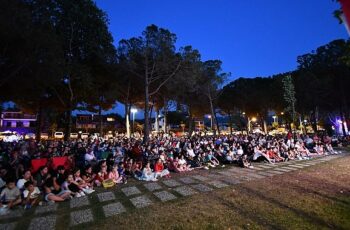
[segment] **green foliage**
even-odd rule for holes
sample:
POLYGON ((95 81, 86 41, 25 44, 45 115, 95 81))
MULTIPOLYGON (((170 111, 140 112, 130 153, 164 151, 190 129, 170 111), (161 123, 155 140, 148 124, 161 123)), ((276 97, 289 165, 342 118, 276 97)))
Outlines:
POLYGON ((220 96, 219 103, 219 107, 225 111, 229 111, 240 110, 241 112, 245 112, 248 116, 256 116, 258 115, 263 118, 266 116, 268 110, 281 110, 281 102, 282 94, 281 87, 282 87, 281 78, 285 75, 278 75, 268 78, 263 78, 259 77, 255 78, 240 78, 234 81, 223 87, 222 92, 220 96))
POLYGON ((292 75, 287 75, 282 79, 284 94, 283 92, 283 96, 287 106, 285 109, 285 111, 289 113, 294 124, 296 117, 295 104, 296 106, 295 90, 292 77, 290 76, 292 75))
POLYGON ((287 111, 290 117, 290 120, 295 122, 297 115, 306 117, 316 123, 316 120, 327 120, 330 114, 335 112, 339 115, 343 113, 342 117, 349 118, 350 94, 348 87, 350 84, 350 41, 340 40, 336 40, 318 48, 314 51, 297 57, 298 69, 292 72, 277 75, 267 78, 240 78, 224 86, 219 101, 219 107, 227 114, 237 111, 245 112, 248 116, 264 116, 268 110, 273 110, 278 113, 283 110, 287 111))

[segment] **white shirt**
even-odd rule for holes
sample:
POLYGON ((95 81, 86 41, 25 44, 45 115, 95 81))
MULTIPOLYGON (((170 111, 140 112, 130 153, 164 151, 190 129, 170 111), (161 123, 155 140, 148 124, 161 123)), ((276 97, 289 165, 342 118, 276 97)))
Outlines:
POLYGON ((191 157, 195 157, 195 155, 193 149, 189 149, 189 147, 187 150, 187 154, 191 157))
POLYGON ((6 183, 0 176, 0 188, 4 187, 6 184, 6 183))
POLYGON ((187 163, 185 159, 179 159, 178 163, 182 165, 182 164, 186 164, 187 163))
POLYGON ((86 161, 90 162, 91 161, 93 160, 95 156, 94 155, 93 153, 86 153, 84 157, 86 161))
MULTIPOLYGON (((30 198, 33 199, 37 198, 40 194, 41 193, 39 189, 37 188, 39 187, 34 187, 34 191, 30 194, 30 198)), ((23 191, 23 195, 25 199, 26 197, 27 199, 29 192, 27 189, 23 191)))
POLYGON ((17 182, 17 185, 16 185, 18 189, 21 189, 19 190, 24 189, 24 184, 28 181, 26 180, 22 178, 23 179, 19 179, 17 182))

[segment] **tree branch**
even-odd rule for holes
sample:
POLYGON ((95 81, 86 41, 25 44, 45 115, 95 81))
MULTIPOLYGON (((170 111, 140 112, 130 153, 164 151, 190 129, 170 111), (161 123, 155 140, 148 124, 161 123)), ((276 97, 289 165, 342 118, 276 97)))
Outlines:
POLYGON ((60 95, 57 91, 55 87, 52 87, 52 88, 56 94, 59 100, 65 108, 66 104, 63 99, 62 99, 60 95))
POLYGON ((176 68, 162 83, 158 86, 156 90, 155 90, 149 94, 151 96, 157 93, 158 93, 158 92, 161 88, 168 80, 174 76, 175 76, 175 75, 180 68, 181 64, 181 62, 180 60, 176 68))

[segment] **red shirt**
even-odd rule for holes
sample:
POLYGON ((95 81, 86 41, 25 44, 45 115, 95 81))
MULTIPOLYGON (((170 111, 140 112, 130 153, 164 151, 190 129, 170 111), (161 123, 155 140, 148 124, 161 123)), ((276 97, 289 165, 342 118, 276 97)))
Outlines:
POLYGON ((160 172, 163 171, 164 167, 163 164, 157 163, 156 163, 154 167, 154 171, 156 172, 160 172))

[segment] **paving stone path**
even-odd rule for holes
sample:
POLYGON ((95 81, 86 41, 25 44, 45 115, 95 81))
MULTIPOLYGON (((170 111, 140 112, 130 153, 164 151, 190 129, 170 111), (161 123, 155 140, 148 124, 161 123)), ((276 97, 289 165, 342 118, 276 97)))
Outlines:
POLYGON ((152 193, 157 197, 163 202, 176 199, 177 197, 171 193, 166 191, 162 191, 158 192, 152 193))
POLYGON ((54 230, 56 225, 56 216, 52 215, 49 216, 41 217, 40 217, 32 219, 31 223, 30 224, 28 229, 31 230, 54 230))
POLYGON ((93 221, 93 217, 92 210, 90 209, 84 209, 86 210, 82 210, 71 212, 70 217, 70 225, 72 226, 84 223, 91 222, 93 221))
POLYGON ((152 201, 145 195, 141 196, 140 196, 130 199, 131 203, 137 208, 142 208, 148 206, 152 204, 152 201))
POLYGON ((82 197, 73 199, 70 200, 70 208, 77 208, 85 206, 90 205, 90 204, 89 200, 87 196, 82 197))
POLYGON ((158 183, 152 182, 154 183, 148 183, 144 184, 144 187, 151 192, 153 191, 162 189, 162 185, 161 187, 158 183))
POLYGON ((35 214, 39 214, 44 213, 53 212, 57 210, 57 204, 46 204, 48 205, 39 206, 36 208, 35 213, 35 214))
POLYGON ((115 215, 125 212, 126 212, 126 210, 124 206, 119 202, 115 203, 113 203, 103 206, 103 210, 105 215, 105 217, 109 217, 115 215))
POLYGON ((137 187, 133 186, 134 187, 129 187, 123 188, 121 189, 123 193, 127 196, 138 195, 136 194, 141 194, 141 192, 137 187))
POLYGON ((196 183, 196 181, 190 177, 182 177, 184 178, 179 178, 180 181, 185 184, 191 184, 196 183))
POLYGON ((178 187, 174 189, 175 191, 183 196, 190 196, 196 194, 197 192, 190 187, 188 186, 180 186, 182 187, 178 187))
POLYGON ((182 197, 188 197, 198 193, 209 193, 214 190, 236 185, 248 181, 260 180, 265 178, 296 171, 340 157, 343 155, 333 155, 309 160, 283 162, 278 164, 264 164, 260 163, 256 164, 250 169, 245 169, 234 166, 230 166, 216 170, 200 170, 192 172, 170 179, 162 179, 156 182, 138 182, 107 190, 101 189, 94 193, 87 196, 73 199, 66 203, 45 204, 45 205, 36 207, 34 211, 25 211, 19 208, 10 212, 5 215, 0 215, 0 230, 9 230, 22 229, 39 230, 43 229, 48 230, 55 229, 59 225, 64 224, 66 229, 84 224, 89 224, 100 218, 105 218, 127 212, 134 208, 144 208, 158 202, 173 202, 182 197), (24 215, 30 215, 30 219, 23 223, 21 222, 24 215), (66 214, 64 218, 56 213, 62 213, 62 209, 66 214), (67 219, 61 223, 62 218, 67 219))
POLYGON ((182 184, 177 181, 173 179, 169 179, 171 180, 164 180, 163 182, 166 186, 171 187, 176 187, 181 185, 182 184))
POLYGON ((111 200, 115 200, 115 196, 113 192, 105 192, 97 194, 97 196, 100 202, 110 201, 111 200))

